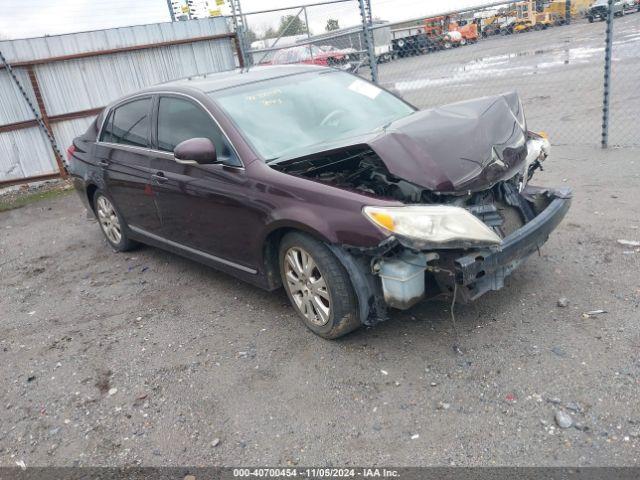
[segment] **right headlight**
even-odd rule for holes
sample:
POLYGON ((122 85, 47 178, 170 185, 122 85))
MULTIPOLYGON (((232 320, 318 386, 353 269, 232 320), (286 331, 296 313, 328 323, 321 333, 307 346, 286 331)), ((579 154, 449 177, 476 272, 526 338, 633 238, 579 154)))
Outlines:
POLYGON ((363 208, 364 215, 385 232, 413 240, 422 248, 466 248, 471 247, 494 246, 501 243, 501 238, 490 228, 468 211, 460 207, 441 205, 417 205, 398 207, 381 207, 367 206, 363 208))

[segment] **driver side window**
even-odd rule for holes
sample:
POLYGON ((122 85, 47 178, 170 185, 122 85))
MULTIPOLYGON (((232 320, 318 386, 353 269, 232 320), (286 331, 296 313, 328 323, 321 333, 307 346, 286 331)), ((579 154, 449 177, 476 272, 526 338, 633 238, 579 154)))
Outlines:
POLYGON ((157 134, 158 150, 172 152, 180 142, 193 138, 208 138, 213 142, 216 148, 218 158, 221 162, 239 167, 241 164, 227 140, 209 114, 200 107, 187 100, 174 97, 161 97, 159 103, 157 125, 157 134))

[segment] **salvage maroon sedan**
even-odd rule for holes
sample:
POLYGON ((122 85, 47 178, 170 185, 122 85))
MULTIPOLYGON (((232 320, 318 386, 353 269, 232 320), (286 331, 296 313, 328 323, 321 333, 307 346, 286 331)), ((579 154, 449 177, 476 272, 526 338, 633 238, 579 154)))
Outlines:
POLYGON ((537 252, 570 207, 571 190, 534 187, 528 183, 550 148, 544 136, 528 131, 521 103, 516 93, 483 98, 421 112, 393 94, 352 74, 315 66, 274 66, 214 74, 172 82, 127 96, 108 106, 69 150, 70 168, 81 199, 96 217, 109 244, 117 251, 126 251, 139 242, 166 249, 224 271, 270 291, 283 286, 296 311, 311 330, 327 339, 339 337, 363 324, 371 325, 386 319, 388 307, 407 309, 422 299, 444 294, 459 302, 472 301, 487 291, 500 289, 506 276, 533 252, 537 252))

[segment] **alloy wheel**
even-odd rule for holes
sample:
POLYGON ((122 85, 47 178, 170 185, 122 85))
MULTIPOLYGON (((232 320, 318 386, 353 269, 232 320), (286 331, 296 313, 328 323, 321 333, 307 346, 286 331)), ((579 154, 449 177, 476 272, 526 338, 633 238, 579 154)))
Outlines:
POLYGON ((105 196, 99 196, 97 203, 97 213, 100 224, 103 231, 106 236, 112 243, 116 244, 120 243, 122 236, 121 226, 115 210, 111 202, 105 196))
POLYGON ((317 326, 324 326, 329 322, 331 311, 331 300, 326 281, 313 258, 307 251, 300 247, 293 247, 288 249, 285 255, 284 266, 286 283, 286 287, 297 308, 308 321, 317 326))

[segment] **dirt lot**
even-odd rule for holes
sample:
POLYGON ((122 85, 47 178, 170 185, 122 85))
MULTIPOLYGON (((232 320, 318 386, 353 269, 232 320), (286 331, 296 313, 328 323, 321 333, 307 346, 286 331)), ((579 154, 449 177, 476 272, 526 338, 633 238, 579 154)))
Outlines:
POLYGON ((0 465, 58 465, 247 465, 370 465, 637 465, 640 451, 640 250, 617 244, 618 239, 640 240, 640 164, 637 151, 558 147, 535 183, 574 186, 576 194, 572 210, 537 258, 532 258, 510 279, 504 291, 488 294, 474 306, 456 308, 462 355, 453 351, 454 335, 446 303, 422 304, 407 312, 397 312, 389 322, 333 342, 315 337, 298 322, 283 293, 265 293, 203 266, 150 247, 122 255, 109 250, 95 222, 88 219, 74 193, 0 213, 0 383, 0 465), (569 414, 575 426, 560 430, 553 417, 559 409, 569 414), (601 309, 607 312, 585 318, 584 312, 601 309), (556 305, 560 296, 568 299, 566 308, 556 305))

